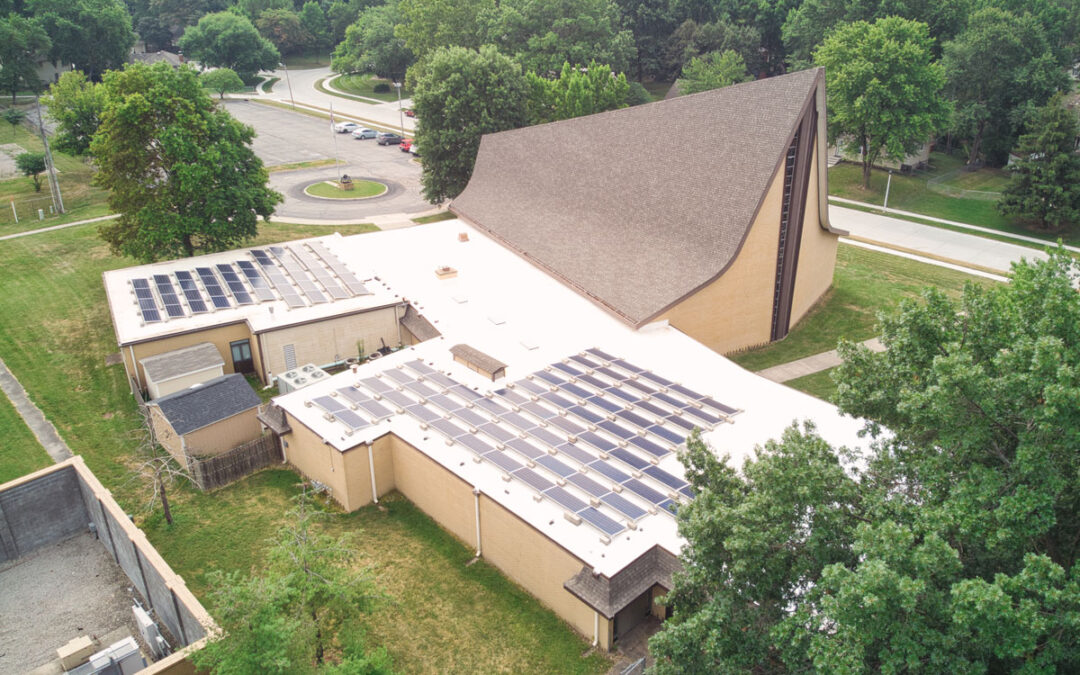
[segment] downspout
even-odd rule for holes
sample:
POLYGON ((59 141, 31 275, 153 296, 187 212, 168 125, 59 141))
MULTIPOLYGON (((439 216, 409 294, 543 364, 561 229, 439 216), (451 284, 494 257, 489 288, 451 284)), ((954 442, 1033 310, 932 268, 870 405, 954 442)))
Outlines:
POLYGON ((375 473, 373 458, 373 447, 371 443, 368 443, 367 446, 370 474, 372 497, 374 503, 378 503, 377 491, 375 473))
MULTIPOLYGON (((821 226, 828 231, 836 231, 830 222, 829 213, 828 190, 828 150, 826 97, 824 77, 822 73, 816 87, 815 100, 818 114, 816 134, 817 174, 818 209, 821 226)), ((847 232, 838 232, 845 235, 847 232)))
POLYGON ((480 504, 479 500, 480 492, 479 488, 474 488, 473 492, 474 496, 475 510, 476 545, 476 557, 478 558, 482 556, 480 519, 480 504))
MULTIPOLYGON (((142 384, 141 379, 139 376, 138 364, 135 360, 133 350, 133 346, 129 343, 129 353, 135 373, 135 377, 137 385, 142 389, 142 384)), ((126 368, 126 362, 125 365, 126 368)))
POLYGON ((597 647, 599 639, 599 615, 598 611, 594 611, 594 638, 592 644, 593 648, 597 647))

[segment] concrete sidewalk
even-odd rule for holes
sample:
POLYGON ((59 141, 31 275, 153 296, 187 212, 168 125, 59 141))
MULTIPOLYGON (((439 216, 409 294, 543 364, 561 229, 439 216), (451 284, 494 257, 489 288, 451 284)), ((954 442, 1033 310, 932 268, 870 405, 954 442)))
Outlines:
POLYGON ((0 236, 0 241, 18 238, 51 231, 73 227, 112 219, 118 218, 120 214, 111 214, 109 215, 83 220, 32 230, 0 236))
MULTIPOLYGON (((782 364, 757 372, 758 375, 775 382, 781 383, 801 377, 823 371, 840 365, 842 361, 835 350, 825 352, 782 364)), ((877 338, 872 338, 861 343, 872 351, 881 352, 886 349, 877 338)))
POLYGON ((59 435, 53 424, 49 422, 41 411, 28 397, 25 390, 11 372, 7 369, 5 364, 0 359, 0 387, 10 400, 19 414, 51 457, 57 462, 70 458, 72 454, 70 449, 59 435))

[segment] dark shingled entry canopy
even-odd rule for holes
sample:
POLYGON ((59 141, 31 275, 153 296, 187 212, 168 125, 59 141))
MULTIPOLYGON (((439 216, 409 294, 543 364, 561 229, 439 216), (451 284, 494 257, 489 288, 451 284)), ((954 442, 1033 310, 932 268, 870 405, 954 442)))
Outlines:
POLYGON ((659 102, 483 136, 471 182, 450 208, 457 214, 631 324, 640 327, 719 276, 734 259, 746 237, 772 179, 781 166, 801 117, 823 85, 823 69, 813 69, 659 102))

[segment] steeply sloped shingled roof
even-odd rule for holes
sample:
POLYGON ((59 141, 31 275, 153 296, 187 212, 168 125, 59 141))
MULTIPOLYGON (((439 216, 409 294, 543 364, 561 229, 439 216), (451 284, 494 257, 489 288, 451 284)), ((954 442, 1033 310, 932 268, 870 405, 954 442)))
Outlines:
POLYGON ((613 618, 617 612, 621 610, 654 585, 658 584, 668 590, 672 588, 672 575, 681 568, 681 564, 676 556, 657 546, 650 549, 636 560, 628 565, 610 579, 593 573, 588 566, 583 567, 576 575, 564 583, 564 587, 607 618, 613 618))
POLYGON ((489 135, 482 139, 472 179, 466 189, 452 204, 453 211, 630 323, 639 327, 718 276, 736 256, 795 131, 796 124, 824 76, 819 68, 625 109, 489 135))
POLYGON ((260 402, 259 397, 247 382, 243 375, 234 373, 222 376, 193 387, 176 392, 151 402, 150 405, 157 405, 176 433, 182 435, 202 428, 258 406, 260 402))

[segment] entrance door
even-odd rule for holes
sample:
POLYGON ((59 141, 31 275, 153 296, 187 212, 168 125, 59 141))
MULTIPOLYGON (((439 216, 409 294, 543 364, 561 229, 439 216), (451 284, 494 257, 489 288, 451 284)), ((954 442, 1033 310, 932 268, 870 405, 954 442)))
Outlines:
POLYGON ((231 342, 230 345, 234 371, 240 373, 247 373, 254 372, 254 365, 249 340, 245 339, 239 341, 231 342))

